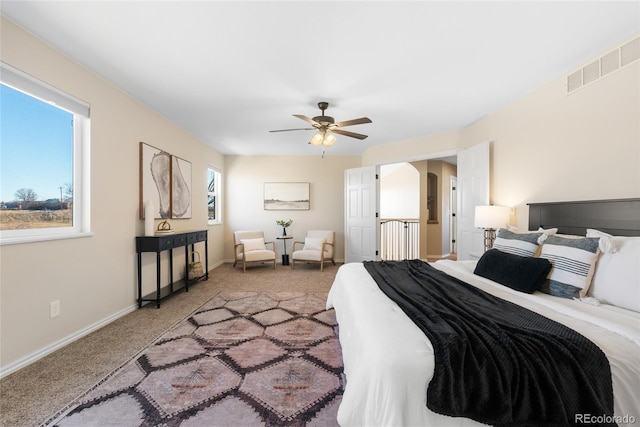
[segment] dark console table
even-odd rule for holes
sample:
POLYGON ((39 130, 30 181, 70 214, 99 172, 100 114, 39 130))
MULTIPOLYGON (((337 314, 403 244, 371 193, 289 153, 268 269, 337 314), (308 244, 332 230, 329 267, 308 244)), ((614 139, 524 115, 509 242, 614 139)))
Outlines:
MULTIPOLYGON (((208 279, 208 234, 207 230, 197 230, 199 231, 178 232, 170 234, 151 236, 140 236, 136 237, 136 245, 138 269, 138 307, 142 307, 143 302, 151 301, 155 301, 159 309, 161 299, 172 294, 181 289, 183 286, 177 286, 174 290, 173 273, 173 248, 184 247, 185 266, 189 265, 189 245, 191 245, 191 251, 195 251, 195 243, 200 242, 204 242, 205 248, 205 255, 204 260, 205 264, 204 275, 204 279, 208 279), (142 292, 142 252, 156 252, 156 280, 157 286, 155 295, 151 294, 143 297, 142 292), (168 292, 161 290, 161 267, 160 256, 162 251, 169 251, 169 258, 170 282, 168 288, 168 292)), ((184 289, 188 292, 189 283, 188 273, 184 273, 188 276, 179 282, 184 282, 184 289)), ((200 278, 197 278, 190 281, 193 282, 200 278)), ((186 266, 184 270, 189 270, 186 266)))

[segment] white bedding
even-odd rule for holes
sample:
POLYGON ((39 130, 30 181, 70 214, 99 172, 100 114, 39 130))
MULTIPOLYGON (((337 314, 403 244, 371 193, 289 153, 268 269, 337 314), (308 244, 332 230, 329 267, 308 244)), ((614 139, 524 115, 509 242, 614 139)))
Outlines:
MULTIPOLYGON (((340 267, 328 296, 327 308, 335 308, 347 382, 341 405, 338 412, 338 421, 341 426, 477 426, 481 424, 469 419, 448 417, 429 411, 426 406, 426 391, 434 369, 433 349, 428 339, 400 308, 381 291, 361 263, 350 263, 340 267)), ((597 306, 538 293, 531 295, 518 292, 472 274, 476 261, 439 261, 433 266, 495 295, 518 304, 574 329, 598 345, 608 357, 612 372, 615 416, 635 416, 636 423, 640 420, 640 314, 605 305, 597 306)))

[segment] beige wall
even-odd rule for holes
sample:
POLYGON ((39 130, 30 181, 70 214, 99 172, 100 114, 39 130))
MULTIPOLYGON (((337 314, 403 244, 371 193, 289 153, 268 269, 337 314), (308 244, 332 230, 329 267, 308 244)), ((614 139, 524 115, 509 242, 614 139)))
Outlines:
MULTIPOLYGON (((640 197, 640 60, 628 65, 566 96, 564 74, 538 89, 496 112, 483 118, 461 130, 373 147, 366 150, 363 156, 363 165, 386 164, 408 159, 433 158, 444 151, 472 146, 484 141, 491 141, 491 203, 515 207, 516 218, 511 220, 521 228, 528 228, 528 209, 525 203, 566 200, 581 200, 640 197)), ((617 46, 611 46, 603 55, 617 46)))
MULTIPOLYGON (((118 316, 135 306, 137 269, 134 236, 144 234, 144 224, 138 217, 138 197, 139 142, 143 141, 192 162, 193 219, 187 220, 173 220, 175 229, 209 229, 210 266, 222 261, 222 226, 207 227, 206 208, 206 168, 209 163, 222 168, 225 164, 223 156, 114 87, 2 17, 1 28, 1 52, 3 61, 91 104, 91 231, 95 234, 91 237, 1 246, 0 256, 1 269, 0 278, 0 363, 3 370, 47 351, 50 346, 104 321, 118 316), (61 301, 61 316, 49 319, 49 303, 55 300, 61 301)), ((144 256, 145 284, 153 287, 155 255, 148 254, 144 256)), ((177 274, 183 270, 177 255, 175 263, 177 274)))
POLYGON ((368 166, 382 164, 388 164, 400 162, 407 162, 454 155, 459 146, 459 131, 456 130, 440 134, 421 137, 370 147, 366 149, 362 156, 362 166, 368 166))
MULTIPOLYGON (((274 221, 281 219, 294 221, 287 233, 294 236, 294 240, 303 242, 307 229, 327 229, 336 231, 335 259, 342 261, 344 256, 344 170, 352 168, 360 167, 360 156, 327 156, 323 158, 318 156, 226 156, 225 161, 225 190, 226 198, 225 213, 224 258, 228 261, 233 261, 233 231, 258 229, 264 231, 267 241, 274 241, 276 236, 281 235, 281 229, 274 221), (265 182, 310 182, 310 210, 292 211, 265 211, 263 207, 263 188, 265 182)), ((279 256, 282 249, 282 242, 277 242, 279 256)))
POLYGON ((640 197, 640 60, 629 65, 566 96, 564 75, 559 77, 536 91, 460 132, 460 145, 465 146, 485 140, 492 140, 491 201, 496 204, 516 207, 516 220, 519 227, 526 228, 528 219, 526 203, 567 200, 581 200, 640 197))
POLYGON ((420 196, 421 192, 420 183, 420 173, 415 166, 409 163, 398 163, 400 164, 390 165, 390 169, 382 166, 380 171, 379 190, 380 218, 385 219, 418 219, 421 215, 421 207, 420 196))

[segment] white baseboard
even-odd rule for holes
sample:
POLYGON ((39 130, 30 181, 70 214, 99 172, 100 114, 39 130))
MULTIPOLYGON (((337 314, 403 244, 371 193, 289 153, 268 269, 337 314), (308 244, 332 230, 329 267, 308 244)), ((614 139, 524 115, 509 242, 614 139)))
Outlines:
MULTIPOLYGON (((211 271, 216 268, 220 266, 226 262, 223 260, 216 263, 211 266, 209 266, 209 272, 211 275, 211 271)), ((232 260, 231 262, 233 262, 232 260)))
POLYGON ((97 330, 119 318, 136 310, 138 308, 137 303, 112 315, 74 333, 64 338, 38 350, 11 363, 5 366, 0 367, 0 379, 27 366, 32 363, 92 332, 97 330))

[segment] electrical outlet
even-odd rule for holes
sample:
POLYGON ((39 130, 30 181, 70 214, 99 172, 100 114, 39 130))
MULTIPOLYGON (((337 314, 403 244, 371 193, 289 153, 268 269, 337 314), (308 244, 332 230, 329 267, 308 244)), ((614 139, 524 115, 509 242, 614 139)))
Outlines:
POLYGON ((59 316, 61 310, 60 306, 60 302, 61 301, 58 300, 50 302, 50 318, 54 318, 59 316))

